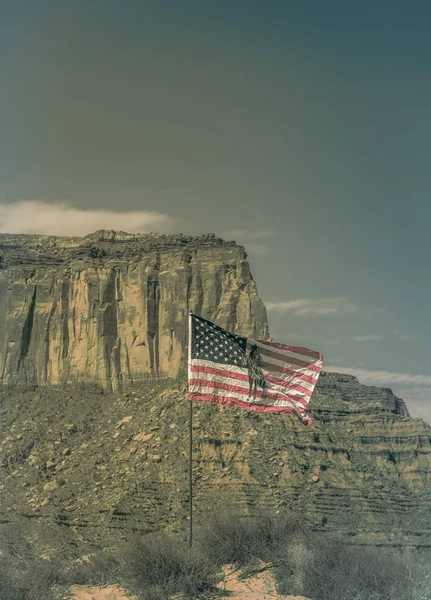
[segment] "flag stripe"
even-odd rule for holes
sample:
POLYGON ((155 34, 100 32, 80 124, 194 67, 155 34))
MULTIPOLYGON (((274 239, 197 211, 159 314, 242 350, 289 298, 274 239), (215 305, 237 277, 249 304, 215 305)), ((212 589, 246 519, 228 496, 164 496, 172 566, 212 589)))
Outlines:
POLYGON ((306 368, 314 372, 320 372, 321 364, 317 363, 310 363, 299 360, 295 358, 285 358, 281 356, 270 356, 263 352, 261 352, 263 362, 272 365, 295 368, 299 367, 302 368, 306 368))
MULTIPOLYGON (((245 369, 237 368, 237 371, 233 371, 224 369, 223 366, 216 366, 216 364, 208 361, 201 361, 208 364, 203 365, 198 365, 192 364, 189 372, 191 378, 193 373, 199 372, 206 373, 212 373, 217 376, 226 376, 245 381, 249 381, 248 373, 245 369)), ((280 387, 281 391, 290 389, 294 386, 303 389, 304 393, 308 393, 310 396, 315 386, 315 381, 312 383, 305 381, 299 377, 289 376, 284 379, 270 375, 266 371, 265 376, 266 380, 280 387)))
MULTIPOLYGON (((209 381, 217 380, 222 378, 230 383, 234 384, 241 381, 249 383, 249 378, 247 372, 235 372, 227 371, 221 368, 215 368, 211 366, 197 366, 192 364, 190 378, 196 378, 199 373, 199 378, 209 381)), ((289 386, 283 381, 268 375, 267 374, 266 380, 273 384, 270 389, 284 393, 288 392, 293 393, 295 391, 299 392, 299 395, 307 397, 307 402, 313 390, 303 386, 301 381, 296 382, 292 381, 289 386)))
POLYGON ((263 348, 267 347, 276 349, 282 353, 289 353, 293 352, 299 355, 308 356, 316 360, 323 360, 322 354, 318 352, 302 347, 293 346, 285 345, 271 341, 267 340, 263 340, 252 338, 248 338, 248 343, 256 343, 263 348))
MULTIPOLYGON (((222 382, 215 380, 213 375, 205 374, 199 374, 199 376, 190 380, 189 384, 193 387, 212 387, 218 390, 224 390, 230 392, 234 392, 242 394, 247 400, 249 397, 249 387, 243 387, 239 385, 240 381, 232 380, 224 377, 222 382)), ((300 392, 292 393, 287 394, 283 392, 279 393, 275 391, 273 393, 272 388, 265 393, 265 398, 269 400, 277 400, 297 403, 305 407, 307 405, 309 398, 300 392)), ((262 398, 264 393, 260 390, 256 392, 256 397, 262 398)))
POLYGON ((220 392, 227 391, 229 396, 243 402, 249 406, 258 405, 269 406, 288 407, 286 406, 295 407, 300 413, 304 414, 305 408, 295 399, 289 399, 283 398, 283 400, 277 399, 267 399, 269 398, 262 399, 262 394, 260 391, 253 400, 248 398, 248 393, 246 394, 232 390, 223 390, 223 388, 214 387, 212 384, 208 385, 204 384, 208 382, 204 382, 196 385, 190 385, 189 390, 189 394, 198 394, 202 393, 207 394, 214 394, 215 390, 220 392))
MULTIPOLYGON (((191 401, 200 401, 225 405, 232 405, 249 410, 270 413, 270 412, 277 413, 295 414, 294 409, 290 406, 258 405, 253 405, 231 396, 223 395, 222 396, 213 394, 203 394, 189 393, 187 398, 191 401)), ((312 424, 312 420, 308 418, 308 425, 312 424)))
POLYGON ((317 354, 317 356, 313 357, 306 353, 300 352, 298 348, 292 349, 294 347, 286 346, 282 349, 269 343, 263 343, 258 340, 250 340, 250 338, 247 342, 248 347, 250 345, 256 344, 261 352, 261 354, 265 354, 270 355, 273 353, 278 356, 282 356, 287 359, 291 358, 295 359, 300 360, 308 364, 311 363, 315 363, 321 360, 321 355, 317 354))
MULTIPOLYGON (((301 369, 295 370, 286 368, 282 370, 274 371, 272 364, 269 369, 265 367, 265 370, 269 373, 277 380, 276 383, 284 384, 291 381, 301 380, 301 385, 308 387, 306 384, 310 384, 310 390, 314 389, 316 383, 319 375, 307 369, 301 369)), ((232 373, 234 372, 248 375, 248 371, 247 368, 231 365, 198 359, 192 359, 190 364, 198 366, 206 366, 211 367, 232 373)))
MULTIPOLYGON (((290 374, 297 370, 288 365, 283 366, 263 361, 263 367, 267 370, 276 374, 282 373, 285 374, 290 374)), ((320 371, 320 368, 316 368, 316 371, 312 370, 313 365, 308 365, 306 371, 310 372, 310 376, 318 375, 315 380, 316 382, 320 371)), ((302 372, 303 367, 301 367, 300 372, 302 372)))
POLYGON ((267 373, 273 373, 267 377, 275 382, 281 385, 288 385, 291 383, 301 383, 301 385, 311 390, 312 391, 315 387, 317 379, 299 371, 290 370, 286 369, 284 374, 278 372, 274 372, 266 370, 267 373))

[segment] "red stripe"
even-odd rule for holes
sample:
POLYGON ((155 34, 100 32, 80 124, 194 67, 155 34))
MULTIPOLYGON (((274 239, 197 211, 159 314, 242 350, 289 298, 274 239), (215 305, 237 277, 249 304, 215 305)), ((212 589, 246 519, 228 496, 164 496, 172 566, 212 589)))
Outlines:
MULTIPOLYGON (((200 366, 194 364, 193 359, 191 362, 191 370, 196 372, 197 371, 217 374, 224 375, 228 373, 232 377, 234 378, 248 381, 248 374, 242 374, 218 368, 200 366)), ((318 381, 310 376, 294 370, 285 368, 281 372, 287 375, 293 376, 303 381, 312 384, 314 387, 318 381)), ((287 386, 292 384, 281 378, 277 378, 273 376, 267 376, 267 380, 273 379, 276 384, 287 386)), ((268 372, 274 371, 273 367, 277 366, 266 362, 267 365, 271 365, 271 368, 264 367, 268 372)))
MULTIPOLYGON (((264 361, 263 360, 263 365, 266 370, 290 374, 292 371, 292 369, 264 361)), ((301 361, 294 362, 292 359, 291 363, 303 367, 305 366, 309 370, 320 374, 322 368, 314 364, 309 364, 305 365, 299 362, 301 361)))
MULTIPOLYGON (((191 372, 196 373, 206 373, 216 375, 216 376, 227 377, 241 381, 249 382, 249 378, 247 374, 243 374, 210 367, 195 365, 191 364, 191 372)), ((294 389, 304 394, 310 398, 313 391, 298 384, 292 382, 288 382, 282 379, 274 377, 270 375, 266 375, 265 378, 269 383, 273 383, 282 387, 288 392, 289 390, 294 389)), ((315 381, 308 377, 311 383, 316 383, 315 381)), ((299 379, 304 379, 299 377, 299 379)))
MULTIPOLYGON (((305 375, 299 372, 292 370, 288 371, 288 369, 285 374, 290 376, 294 376, 295 378, 299 379, 304 382, 312 384, 314 388, 318 380, 311 377, 312 376, 305 375)), ((266 378, 271 381, 280 385, 284 385, 286 386, 291 385, 295 385, 288 380, 278 377, 267 375, 266 378)))
POLYGON ((263 358, 267 357, 275 359, 280 361, 286 364, 291 364, 303 367, 312 369, 313 365, 315 367, 315 363, 311 363, 307 361, 304 361, 298 358, 289 356, 272 351, 264 349, 259 349, 261 355, 263 358))
MULTIPOLYGON (((195 393, 188 393, 188 400, 193 401, 201 401, 209 403, 227 405, 233 405, 245 409, 260 412, 285 413, 296 415, 291 407, 284 407, 266 406, 249 404, 228 396, 220 396, 195 393)), ((308 417, 308 425, 312 425, 312 420, 308 417)))
POLYGON ((200 372, 229 377, 240 380, 248 382, 248 375, 230 371, 218 368, 209 367, 197 365, 194 365, 192 360, 191 369, 192 372, 200 372))
POLYGON ((302 393, 311 398, 313 391, 298 384, 290 382, 285 381, 277 378, 270 375, 265 375, 266 381, 282 387, 287 391, 292 390, 298 391, 302 393))
MULTIPOLYGON (((195 385, 196 386, 211 388, 218 390, 234 392, 241 394, 248 398, 249 389, 225 383, 212 381, 202 380, 197 378, 195 379, 190 379, 189 384, 191 386, 195 385)), ((264 396, 270 400, 280 400, 296 402, 306 407, 309 402, 300 397, 268 391, 264 396)), ((261 398, 263 397, 263 392, 259 390, 256 393, 256 397, 261 398)))
POLYGON ((277 348, 281 350, 289 352, 293 352, 314 358, 318 360, 323 360, 322 354, 316 351, 313 351, 307 348, 285 345, 278 343, 270 341, 253 338, 247 338, 250 340, 259 342, 264 345, 270 347, 277 348))

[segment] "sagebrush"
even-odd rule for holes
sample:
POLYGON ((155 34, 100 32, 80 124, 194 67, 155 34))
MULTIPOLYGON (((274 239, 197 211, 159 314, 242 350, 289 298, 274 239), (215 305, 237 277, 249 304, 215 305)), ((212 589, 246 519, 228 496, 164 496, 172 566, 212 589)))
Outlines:
POLYGON ((228 564, 238 567, 244 575, 260 569, 272 569, 280 594, 299 594, 315 600, 431 600, 429 585, 431 581, 430 570, 417 565, 413 556, 388 554, 379 549, 350 546, 339 540, 327 538, 304 527, 293 514, 246 517, 231 512, 214 514, 207 518, 205 524, 196 530, 193 548, 189 547, 186 533, 174 535, 164 534, 133 535, 109 550, 99 550, 78 561, 61 553, 53 553, 49 559, 30 555, 31 544, 26 546, 26 553, 13 552, 13 543, 6 547, 10 550, 0 560, 0 600, 56 600, 66 597, 67 587, 73 584, 90 584, 94 585, 121 584, 140 600, 166 600, 173 596, 191 599, 213 597, 220 594, 217 587, 222 577, 222 568, 228 564))

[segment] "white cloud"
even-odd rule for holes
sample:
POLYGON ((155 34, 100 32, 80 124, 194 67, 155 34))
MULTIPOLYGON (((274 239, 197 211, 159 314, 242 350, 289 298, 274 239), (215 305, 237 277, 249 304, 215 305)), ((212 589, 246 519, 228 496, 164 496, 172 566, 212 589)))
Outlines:
POLYGON ((362 336, 353 336, 353 338, 352 339, 357 342, 362 342, 373 341, 381 338, 381 336, 377 335, 366 335, 362 336))
MULTIPOLYGON (((403 398, 415 403, 419 405, 426 403, 431 407, 431 388, 426 386, 409 386, 404 389, 403 394, 403 398)), ((401 386, 399 389, 403 389, 401 386)))
POLYGON ((383 371, 375 371, 362 368, 346 367, 342 367, 335 365, 324 365, 324 371, 350 374, 355 376, 359 379, 361 383, 374 385, 408 385, 431 386, 431 375, 414 374, 383 371))
POLYGON ((268 311, 276 312, 283 314, 287 312, 291 312, 297 316, 317 316, 328 315, 351 314, 357 313, 359 309, 356 305, 350 302, 348 298, 327 298, 325 299, 300 299, 283 302, 269 302, 265 303, 268 311))
POLYGON ((166 232, 172 230, 174 222, 171 218, 158 212, 145 210, 131 211, 90 210, 80 209, 64 203, 49 203, 37 200, 31 200, 5 204, 0 204, 0 232, 5 233, 18 233, 72 236, 83 236, 100 229, 119 230, 132 233, 159 232, 166 232))
POLYGON ((372 320, 378 315, 388 311, 388 306, 381 306, 383 307, 370 308, 365 310, 364 313, 364 317, 372 320))
POLYGON ((246 251, 252 254, 264 254, 268 252, 270 247, 268 243, 261 240, 267 240, 277 235, 277 232, 270 230, 266 230, 255 232, 249 232, 245 230, 232 230, 222 232, 220 235, 223 239, 228 240, 232 239, 245 247, 246 251))
POLYGON ((405 388, 399 387, 396 391, 397 395, 405 401, 410 414, 413 418, 421 418, 430 425, 431 423, 431 387, 414 387, 410 386, 405 388))

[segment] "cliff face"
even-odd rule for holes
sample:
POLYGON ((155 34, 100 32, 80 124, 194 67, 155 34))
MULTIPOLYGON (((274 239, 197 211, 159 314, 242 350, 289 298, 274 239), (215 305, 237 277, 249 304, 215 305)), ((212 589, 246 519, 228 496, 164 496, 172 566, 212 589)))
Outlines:
POLYGON ((129 234, 100 231, 82 238, 63 238, 47 236, 0 235, 0 380, 7 383, 17 379, 52 384, 78 381, 95 381, 115 389, 122 383, 132 382, 146 374, 164 374, 175 377, 186 365, 185 349, 187 341, 187 316, 189 309, 234 332, 263 338, 268 337, 266 310, 258 295, 243 248, 232 242, 225 242, 211 235, 194 238, 178 235, 129 234))

